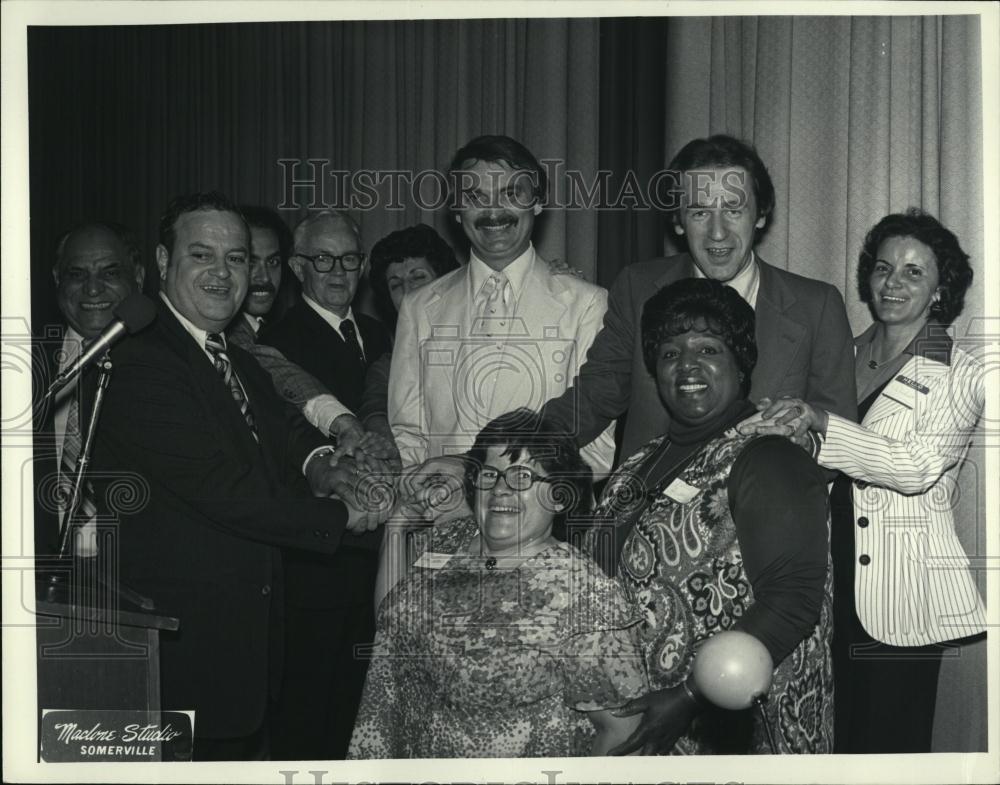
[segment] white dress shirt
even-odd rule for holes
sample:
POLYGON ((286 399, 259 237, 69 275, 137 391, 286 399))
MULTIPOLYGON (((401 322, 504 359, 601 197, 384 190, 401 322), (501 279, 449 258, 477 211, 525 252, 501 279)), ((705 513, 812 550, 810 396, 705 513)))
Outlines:
POLYGON ((303 294, 302 297, 305 303, 307 304, 342 337, 341 325, 345 321, 350 321, 354 326, 358 342, 364 353, 364 342, 350 306, 345 317, 340 317, 321 306, 311 298, 303 294))
MULTIPOLYGON (((754 252, 752 250, 749 264, 732 279, 724 283, 732 288, 755 310, 760 281, 759 269, 754 252)), ((696 264, 694 277, 701 278, 707 278, 696 264)))

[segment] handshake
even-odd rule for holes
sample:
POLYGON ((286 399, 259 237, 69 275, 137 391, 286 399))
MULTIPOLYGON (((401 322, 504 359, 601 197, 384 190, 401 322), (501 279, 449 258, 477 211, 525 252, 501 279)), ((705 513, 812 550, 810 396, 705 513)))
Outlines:
POLYGON ((465 459, 460 455, 432 459, 417 467, 404 471, 395 443, 384 435, 359 429, 341 434, 336 449, 332 452, 319 454, 306 465, 306 475, 314 495, 340 499, 349 508, 348 530, 358 534, 375 529, 393 516, 412 524, 433 521, 445 513, 468 512, 464 494, 465 459))

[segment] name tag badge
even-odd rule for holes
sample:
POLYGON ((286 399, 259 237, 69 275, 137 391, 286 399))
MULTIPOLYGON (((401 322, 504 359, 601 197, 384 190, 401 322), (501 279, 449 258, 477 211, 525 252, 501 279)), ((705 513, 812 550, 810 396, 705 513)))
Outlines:
POLYGON ((449 561, 453 558, 454 554, 431 552, 424 552, 417 560, 414 564, 415 567, 426 569, 441 569, 445 567, 449 561))
POLYGON ((882 395, 889 399, 910 409, 914 408, 916 404, 918 390, 926 395, 927 388, 900 374, 891 381, 884 389, 882 395))
POLYGON ((687 504, 697 497, 701 490, 700 488, 689 484, 680 478, 675 478, 666 489, 665 493, 669 498, 682 504, 687 504))

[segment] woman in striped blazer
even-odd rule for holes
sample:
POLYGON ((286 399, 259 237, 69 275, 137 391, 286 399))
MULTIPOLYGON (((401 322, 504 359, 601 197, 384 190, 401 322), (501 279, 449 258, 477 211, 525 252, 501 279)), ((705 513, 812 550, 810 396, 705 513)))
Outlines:
POLYGON ((861 300, 869 304, 876 322, 855 340, 860 425, 791 398, 765 403, 757 431, 784 433, 805 446, 816 445, 819 464, 841 472, 832 492, 834 589, 835 752, 927 752, 930 748, 937 683, 942 653, 963 639, 985 634, 985 609, 955 530, 953 508, 958 473, 985 402, 984 362, 956 345, 945 330, 960 313, 974 273, 955 235, 929 215, 912 208, 905 213, 885 216, 867 235, 859 260, 857 282, 861 300))

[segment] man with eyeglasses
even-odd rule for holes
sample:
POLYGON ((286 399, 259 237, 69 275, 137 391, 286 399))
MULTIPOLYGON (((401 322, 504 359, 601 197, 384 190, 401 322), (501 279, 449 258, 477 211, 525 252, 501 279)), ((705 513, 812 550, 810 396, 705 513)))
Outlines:
MULTIPOLYGON (((371 642, 375 635, 373 598, 378 559, 371 552, 343 549, 331 558, 290 551, 285 554, 286 590, 286 673, 281 695, 273 717, 271 755, 277 759, 341 759, 345 756, 365 679, 368 661, 355 653, 355 647, 371 642)), ((259 342, 280 350, 287 358, 317 378, 344 405, 354 413, 361 404, 367 366, 390 349, 389 335, 380 322, 351 308, 367 260, 356 223, 342 211, 326 210, 308 215, 295 227, 290 267, 302 285, 302 299, 272 328, 265 330, 259 342)))
POLYGON ((364 436, 364 428, 359 419, 345 406, 315 377, 290 360, 278 348, 257 342, 266 322, 275 323, 280 320, 281 308, 277 307, 285 261, 291 251, 292 236, 281 217, 272 209, 260 206, 241 206, 240 210, 250 230, 250 285, 240 313, 227 327, 226 334, 229 341, 251 353, 264 369, 269 372, 276 388, 285 400, 300 408, 306 419, 323 433, 333 436, 341 447, 347 443, 358 444, 364 436))

